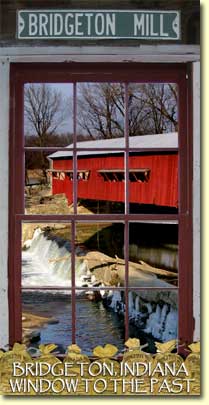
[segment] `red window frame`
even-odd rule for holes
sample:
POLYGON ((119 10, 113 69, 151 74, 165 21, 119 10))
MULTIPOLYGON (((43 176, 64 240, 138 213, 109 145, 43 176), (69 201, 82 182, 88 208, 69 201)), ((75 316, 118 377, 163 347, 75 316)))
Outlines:
MULTIPOLYGON (((179 342, 187 344, 192 341, 194 325, 193 316, 193 271, 192 242, 193 238, 192 229, 192 124, 192 98, 191 83, 192 79, 191 68, 189 64, 181 64, 103 63, 17 63, 11 64, 10 83, 10 146, 9 161, 10 173, 9 196, 9 283, 9 340, 11 345, 16 341, 21 341, 22 336, 21 317, 21 221, 33 222, 68 221, 72 223, 72 240, 75 240, 75 225, 77 220, 84 221, 117 220, 125 223, 125 257, 128 258, 128 225, 130 221, 145 220, 177 220, 179 225, 179 264, 178 311, 179 317, 178 326, 179 342), (36 83, 44 82, 53 83, 76 83, 77 81, 82 82, 115 82, 122 82, 126 84, 130 82, 151 83, 155 82, 174 83, 178 84, 179 98, 178 110, 179 114, 179 146, 177 150, 179 158, 179 178, 178 182, 179 198, 179 205, 178 214, 130 214, 127 203, 124 214, 95 214, 93 218, 87 215, 78 215, 76 209, 77 195, 76 186, 77 176, 73 176, 74 200, 75 214, 67 215, 25 215, 24 210, 24 153, 28 148, 24 146, 23 110, 24 100, 24 84, 29 82, 36 83)), ((128 168, 128 158, 130 150, 128 146, 128 121, 126 113, 125 128, 125 148, 121 149, 125 152, 125 162, 128 168)), ((72 324, 75 321, 75 285, 72 284, 72 324)), ((128 261, 126 258, 126 277, 125 298, 128 303, 128 261)), ((74 249, 72 249, 72 279, 75 278, 75 267, 74 263, 75 255, 74 249)), ((76 154, 76 130, 74 122, 74 130, 73 153, 76 154)), ((126 331, 128 331, 128 311, 126 311, 125 319, 126 331)), ((48 151, 61 150, 66 148, 49 148, 43 148, 48 151)), ((129 201, 129 190, 126 186, 126 202, 129 201)), ((76 161, 74 158, 73 169, 77 174, 76 161)), ((130 175, 126 169, 126 184, 130 175)), ((72 336, 72 341, 75 342, 75 327, 72 336)), ((152 149, 153 152, 163 151, 160 149, 152 149)), ((148 149, 140 149, 141 152, 148 152, 148 149)), ((74 111, 77 109, 74 101, 74 111)), ((179 346, 179 352, 184 350, 179 346)), ((30 150, 37 150, 37 148, 30 148, 30 150)), ((170 149, 163 149, 164 152, 170 149)))

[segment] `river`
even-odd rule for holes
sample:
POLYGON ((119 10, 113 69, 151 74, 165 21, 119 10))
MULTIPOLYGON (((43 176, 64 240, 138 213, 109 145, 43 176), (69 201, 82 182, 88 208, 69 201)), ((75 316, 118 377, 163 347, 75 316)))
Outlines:
MULTIPOLYGON (((36 315, 55 318, 59 323, 46 325, 40 329, 40 343, 54 343, 58 345, 61 352, 65 351, 67 346, 72 343, 72 315, 71 296, 68 290, 63 288, 71 286, 70 243, 53 237, 37 229, 34 234, 33 238, 22 253, 22 302, 23 312, 31 313, 36 315), (46 287, 56 287, 63 287, 52 291, 46 287), (43 286, 47 290, 40 290, 43 286), (36 286, 36 290, 31 288, 36 286), (56 262, 53 258, 57 258, 56 262)), ((86 293, 92 288, 88 287, 82 291, 76 290, 76 309, 75 314, 76 342, 86 354, 91 354, 94 347, 108 343, 116 345, 120 351, 124 349, 124 314, 125 310, 123 292, 118 291, 113 294, 111 290, 106 294, 106 298, 97 302, 88 300, 86 293)), ((154 352, 154 340, 166 341, 177 337, 177 310, 176 306, 177 298, 175 291, 153 291, 139 292, 133 291, 129 293, 129 337, 139 337, 141 344, 148 343, 147 351, 154 352)), ((76 287, 83 287, 84 278, 88 272, 82 257, 85 253, 78 247, 75 256, 81 256, 76 265, 76 287)))
MULTIPOLYGON (((124 348, 124 320, 111 310, 107 310, 104 306, 102 302, 94 302, 90 301, 84 296, 78 295, 76 298, 76 342, 86 354, 92 354, 92 349, 98 345, 104 345, 110 343, 116 345, 120 351, 124 348)), ((72 329, 71 325, 72 317, 71 296, 66 294, 34 292, 23 293, 22 299, 23 305, 23 311, 46 317, 53 317, 60 322, 57 324, 49 324, 41 329, 41 339, 39 343, 47 344, 52 342, 59 345, 60 352, 72 343, 72 329)))

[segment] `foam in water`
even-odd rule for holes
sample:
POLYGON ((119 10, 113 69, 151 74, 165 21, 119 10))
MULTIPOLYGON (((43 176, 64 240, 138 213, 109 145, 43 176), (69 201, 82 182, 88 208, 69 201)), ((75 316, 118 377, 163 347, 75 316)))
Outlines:
MULTIPOLYGON (((52 238, 39 228, 36 229, 32 240, 26 242, 24 246, 28 249, 22 251, 22 283, 23 287, 44 287, 48 286, 67 287, 71 287, 71 248, 69 243, 57 238, 52 238)), ((154 290, 140 292, 129 292, 129 318, 138 328, 142 328, 145 332, 150 334, 155 338, 162 341, 166 341, 177 337, 177 328, 178 314, 176 305, 177 301, 176 293, 171 291, 161 292, 154 290)), ((108 291, 101 290, 101 295, 103 298, 107 297, 109 307, 116 313, 124 314, 125 310, 125 305, 124 298, 120 291, 108 291)), ((79 249, 76 254, 81 256, 81 259, 77 258, 75 263, 76 283, 77 286, 82 286, 84 279, 89 278, 89 274, 85 260, 82 259, 83 252, 79 249)), ((158 278, 152 277, 154 281, 159 282, 158 278)), ((70 293, 66 289, 63 293, 70 293)))
MULTIPOLYGON (((59 244, 59 239, 48 236, 39 228, 34 231, 33 239, 25 242, 24 246, 28 250, 22 252, 22 286, 25 287, 47 287, 45 286, 54 287, 54 286, 61 287, 65 286, 70 287, 71 285, 71 259, 70 246, 69 242, 62 241, 59 244)), ((75 264, 76 270, 76 285, 80 286, 82 282, 81 276, 87 273, 87 269, 84 261, 78 259, 75 264)))

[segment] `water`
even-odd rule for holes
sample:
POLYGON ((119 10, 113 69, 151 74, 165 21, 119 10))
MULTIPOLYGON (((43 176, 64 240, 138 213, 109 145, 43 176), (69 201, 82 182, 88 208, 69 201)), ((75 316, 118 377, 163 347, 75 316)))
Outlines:
MULTIPOLYGON (((52 287, 71 287, 71 265, 70 254, 71 248, 70 243, 59 239, 37 229, 34 234, 33 240, 26 243, 28 249, 22 252, 22 286, 27 288, 34 287, 38 288, 47 286, 52 287), (56 261, 52 259, 61 259, 65 256, 66 260, 56 261)), ((104 306, 102 301, 98 302, 90 301, 85 294, 76 292, 76 343, 81 346, 82 350, 88 354, 92 354, 92 349, 98 345, 104 345, 108 343, 116 345, 120 351, 124 348, 124 317, 119 316, 114 311, 108 310, 104 306)), ((59 348, 65 350, 67 346, 72 343, 72 315, 71 296, 68 290, 43 291, 39 290, 36 291, 32 290, 23 290, 22 299, 23 312, 26 312, 45 317, 53 317, 59 322, 55 324, 48 324, 41 328, 41 339, 39 343, 47 344, 52 342, 59 345, 59 348)), ((82 261, 77 260, 76 265, 76 286, 82 286, 82 276, 87 274, 87 269, 82 261)), ((78 247, 76 251, 76 256, 82 256, 86 252, 78 247)))
MULTIPOLYGON (((120 317, 112 311, 109 311, 104 307, 102 302, 95 302, 89 301, 86 297, 77 295, 76 300, 76 342, 82 349, 82 351, 88 354, 92 354, 92 349, 98 345, 104 345, 108 343, 116 345, 120 352, 124 347, 124 319, 120 317)), ((62 350, 72 343, 72 315, 71 296, 66 294, 34 292, 24 292, 22 297, 23 311, 36 314, 37 315, 56 318, 59 322, 58 324, 49 324, 41 329, 41 339, 39 343, 47 344, 52 342, 59 345, 62 350)))
MULTIPOLYGON (((37 315, 54 318, 59 322, 55 324, 48 324, 41 328, 41 339, 39 343, 56 343, 63 350, 72 343, 72 315, 71 296, 68 290, 62 287, 71 287, 71 261, 70 257, 71 249, 70 243, 41 230, 37 229, 34 234, 33 240, 26 243, 27 249, 22 252, 22 286, 29 289, 22 292, 23 311, 37 315), (54 290, 40 290, 40 287, 53 287, 58 289, 54 290), (36 287, 35 291, 30 287, 36 287)), ((81 258, 86 253, 85 248, 76 248, 76 287, 83 287, 84 276, 91 280, 87 282, 88 288, 84 289, 82 294, 76 291, 76 309, 75 313, 76 325, 76 342, 85 353, 91 354, 94 347, 98 345, 103 345, 108 343, 116 345, 120 352, 124 347, 124 315, 125 309, 123 293, 118 290, 114 292, 109 291, 100 302, 90 301, 85 293, 91 289, 92 276, 89 272, 86 261, 81 258)), ((154 352, 154 340, 165 341, 177 338, 177 295, 175 291, 148 290, 142 291, 133 291, 129 293, 129 336, 140 338, 141 344, 150 343, 146 351, 154 352)), ((154 277, 154 281, 161 285, 163 282, 154 277)), ((149 283, 153 283, 152 276, 149 283)), ((138 274, 136 282, 140 279, 138 274)))
MULTIPOLYGON (((47 232, 42 232, 39 227, 34 233, 33 239, 26 242, 25 245, 28 249, 22 252, 22 287, 44 287, 48 286, 53 287, 55 286, 60 287, 71 287, 71 247, 70 242, 54 236, 47 232)), ((82 260, 82 255, 85 255, 85 249, 78 246, 76 249, 76 256, 81 256, 81 261, 77 258, 76 263, 76 286, 80 287, 82 283, 81 277, 87 273, 87 269, 82 260)))

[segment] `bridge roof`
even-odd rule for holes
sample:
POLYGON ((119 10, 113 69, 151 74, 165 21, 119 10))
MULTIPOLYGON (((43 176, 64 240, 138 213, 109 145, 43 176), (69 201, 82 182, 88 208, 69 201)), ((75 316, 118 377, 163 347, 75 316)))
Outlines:
MULTIPOLYGON (((178 148, 178 132, 173 132, 171 133, 145 135, 135 136, 129 137, 129 149, 143 149, 174 149, 178 148)), ((76 144, 78 149, 86 149, 84 150, 78 150, 77 154, 80 156, 89 156, 103 154, 110 154, 121 153, 121 151, 112 149, 113 148, 125 148, 125 137, 121 138, 104 139, 83 141, 76 144), (99 149, 97 150, 90 150, 92 149, 99 149)), ((73 144, 69 144, 66 148, 71 148, 71 150, 61 151, 56 152, 48 156, 48 158, 53 159, 66 158, 74 156, 72 150, 73 144)))

